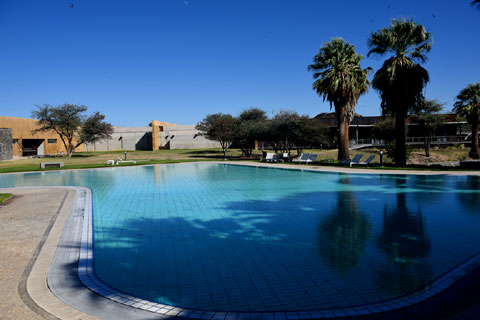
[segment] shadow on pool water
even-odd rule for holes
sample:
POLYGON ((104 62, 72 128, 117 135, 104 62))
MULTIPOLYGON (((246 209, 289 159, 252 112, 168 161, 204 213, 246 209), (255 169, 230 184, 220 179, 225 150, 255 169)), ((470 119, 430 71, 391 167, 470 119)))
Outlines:
MULTIPOLYGON (((428 229, 428 222, 419 203, 408 205, 409 198, 415 200, 415 192, 398 192, 392 195, 381 205, 374 208, 358 201, 373 196, 370 192, 344 191, 334 194, 320 192, 302 193, 273 200, 255 200, 226 203, 221 209, 231 212, 231 217, 204 220, 192 218, 145 218, 124 220, 120 227, 100 228, 96 230, 101 240, 96 240, 96 258, 109 263, 96 264, 96 273, 105 282, 117 289, 148 300, 185 307, 209 310, 250 311, 273 311, 324 309, 367 304, 392 299, 420 289, 461 261, 450 262, 442 266, 438 266, 438 258, 430 259, 432 248, 439 240, 433 241, 431 231, 437 233, 444 225, 428 229), (318 208, 311 204, 326 203, 318 208)), ((441 185, 432 188, 441 192, 427 194, 426 203, 434 203, 449 193, 448 186, 441 185)), ((459 202, 478 200, 478 193, 457 192, 459 202)), ((460 190, 468 191, 474 181, 468 180, 456 183, 460 190)), ((406 188, 405 180, 400 177, 394 181, 397 188, 406 188)), ((427 189, 427 184, 418 183, 414 189, 427 189)), ((349 177, 342 177, 342 184, 350 184, 349 177)), ((433 215, 429 225, 439 224, 433 215)), ((361 178, 355 177, 356 186, 361 178)), ((468 211, 471 204, 464 204, 468 211)))

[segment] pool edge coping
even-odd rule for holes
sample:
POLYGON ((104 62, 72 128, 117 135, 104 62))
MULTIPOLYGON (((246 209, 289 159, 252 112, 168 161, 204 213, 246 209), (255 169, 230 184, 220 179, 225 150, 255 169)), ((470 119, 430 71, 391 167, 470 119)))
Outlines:
POLYGON ((100 170, 122 168, 130 168, 163 165, 177 165, 205 163, 209 163, 228 164, 276 168, 300 170, 308 170, 322 172, 350 173, 353 174, 380 174, 403 175, 407 174, 414 175, 441 175, 464 176, 480 176, 480 170, 467 170, 463 171, 443 170, 421 170, 411 169, 413 170, 393 169, 389 170, 385 169, 374 169, 358 167, 353 168, 351 167, 326 166, 317 164, 301 164, 269 163, 257 161, 249 160, 240 161, 227 159, 226 161, 216 160, 195 161, 171 163, 143 164, 117 167, 111 166, 88 168, 82 168, 66 169, 42 171, 31 171, 9 172, 0 173, 0 175, 20 174, 31 173, 64 172, 83 170, 100 170))

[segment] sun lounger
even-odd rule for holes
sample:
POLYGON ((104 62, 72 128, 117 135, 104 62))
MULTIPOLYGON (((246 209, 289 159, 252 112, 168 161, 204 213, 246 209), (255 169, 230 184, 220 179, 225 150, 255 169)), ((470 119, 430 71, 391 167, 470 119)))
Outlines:
POLYGON ((283 153, 283 158, 284 162, 290 162, 291 160, 288 153, 283 153))
POLYGON ((347 166, 346 165, 352 166, 352 162, 353 163, 357 164, 363 156, 363 154, 358 154, 352 159, 350 159, 340 160, 338 163, 341 165, 347 166))
POLYGON ((310 162, 315 162, 317 159, 318 155, 316 154, 309 154, 309 156, 307 160, 306 161, 307 165, 310 162))
POLYGON ((294 162, 304 162, 306 163, 309 158, 310 153, 302 153, 299 158, 291 160, 294 162))
POLYGON ((115 164, 117 165, 121 163, 131 163, 136 164, 136 160, 117 160, 115 164))
POLYGON ((273 161, 276 162, 284 162, 283 158, 283 154, 279 153, 275 154, 273 161))
POLYGON ((358 164, 363 156, 363 154, 357 154, 352 160, 349 165, 350 165, 350 167, 355 164, 358 164))
POLYGON ((266 157, 265 158, 261 158, 260 161, 261 162, 272 162, 274 161, 274 157, 275 153, 267 153, 266 157))
POLYGON ((375 155, 372 155, 368 157, 366 161, 356 163, 352 163, 356 165, 368 166, 373 159, 375 158, 375 155))

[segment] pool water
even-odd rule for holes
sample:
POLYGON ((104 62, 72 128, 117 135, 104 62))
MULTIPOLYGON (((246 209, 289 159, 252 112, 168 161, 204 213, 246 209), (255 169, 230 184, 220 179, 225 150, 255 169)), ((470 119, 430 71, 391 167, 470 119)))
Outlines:
POLYGON ((340 308, 389 300, 421 289, 454 267, 480 252, 480 177, 470 176, 345 174, 218 164, 198 163, 137 167, 0 175, 0 187, 70 185, 90 187, 93 191, 94 237, 94 265, 97 276, 112 287, 135 296, 156 302, 189 308, 222 311, 280 311, 340 308))

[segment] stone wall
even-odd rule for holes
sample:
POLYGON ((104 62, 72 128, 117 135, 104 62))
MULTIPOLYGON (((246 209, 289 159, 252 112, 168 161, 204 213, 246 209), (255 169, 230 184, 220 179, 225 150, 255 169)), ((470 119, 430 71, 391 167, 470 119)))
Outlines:
POLYGON ((12 135, 12 130, 9 128, 0 128, 0 160, 9 160, 13 158, 13 154, 12 135))

